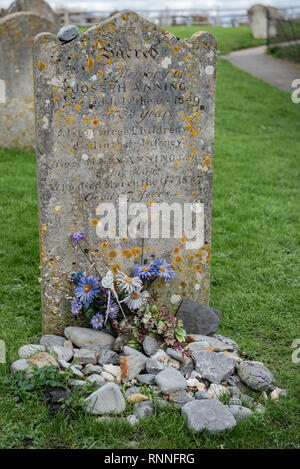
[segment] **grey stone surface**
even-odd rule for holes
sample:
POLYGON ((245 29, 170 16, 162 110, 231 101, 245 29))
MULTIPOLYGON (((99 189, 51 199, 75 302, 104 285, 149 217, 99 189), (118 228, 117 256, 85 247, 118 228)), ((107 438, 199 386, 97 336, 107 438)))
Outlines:
POLYGON ((129 423, 131 424, 129 425, 134 425, 138 424, 138 418, 133 414, 129 415, 126 418, 128 422, 129 423))
POLYGON ((85 376, 89 376, 94 374, 98 374, 102 372, 103 370, 103 368, 101 366, 89 364, 87 365, 86 365, 83 371, 83 373, 85 376))
POLYGON ((64 360, 68 362, 69 361, 73 358, 73 350, 70 349, 70 348, 59 345, 55 345, 48 348, 50 354, 54 356, 57 360, 64 360))
POLYGON ((23 357, 24 359, 28 358, 36 353, 44 351, 46 351, 46 347, 42 345, 34 344, 27 344, 29 345, 25 345, 19 348, 18 352, 18 356, 22 359, 23 357))
POLYGON ((249 396, 245 394, 240 394, 240 398, 243 404, 250 405, 248 406, 253 406, 255 402, 255 399, 250 396, 249 396))
POLYGON ((40 344, 45 346, 48 347, 54 346, 56 345, 63 346, 66 341, 66 338, 61 336, 50 334, 46 334, 41 337, 39 343, 40 341, 40 344))
POLYGON ((178 391, 180 392, 176 392, 173 396, 173 394, 169 396, 169 401, 173 403, 177 408, 181 408, 182 406, 188 402, 193 401, 194 399, 190 394, 185 391, 178 391))
POLYGON ((231 399, 230 397, 228 404, 231 405, 235 405, 240 406, 242 405, 242 401, 238 398, 236 397, 232 397, 231 399))
POLYGON ((134 414, 139 420, 143 420, 152 415, 155 413, 155 409, 153 403, 150 401, 140 401, 142 402, 135 403, 134 406, 134 414))
POLYGON ((79 224, 91 245, 101 245, 101 241, 110 238, 109 250, 99 249, 104 272, 110 251, 115 250, 115 262, 121 265, 123 271, 129 272, 142 253, 144 262, 150 261, 152 252, 172 263, 182 263, 182 267, 168 287, 162 290, 160 281, 156 280, 151 284, 152 293, 159 293, 159 304, 170 304, 170 311, 175 313, 181 299, 178 291, 208 304, 210 254, 212 177, 213 173, 214 105, 217 45, 214 37, 206 32, 196 32, 189 41, 179 39, 129 10, 115 15, 82 33, 73 41, 63 45, 55 35, 43 34, 35 38, 34 50, 36 130, 40 223, 47 233, 42 236, 42 285, 44 327, 48 332, 60 330, 78 320, 70 313, 70 303, 61 292, 68 277, 61 275, 58 282, 61 288, 52 280, 50 259, 56 259, 56 272, 73 272, 75 262, 83 270, 87 269, 88 263, 81 254, 69 248, 68 234, 79 224), (156 203, 201 204, 192 208, 199 208, 197 235, 185 240, 178 246, 178 237, 145 236, 154 197, 156 203), (102 224, 96 225, 106 202, 119 207, 121 193, 128 198, 128 204, 137 202, 144 203, 147 214, 134 236, 127 232, 128 223, 119 222, 114 238, 102 224), (192 249, 197 254, 191 263, 186 254, 192 249), (200 227, 204 221, 204 234, 200 227), (39 62, 46 64, 40 69, 39 62))
POLYGON ((70 383, 69 383, 71 387, 75 387, 80 389, 86 386, 86 382, 83 380, 78 379, 70 381, 70 383))
POLYGON ((117 384, 113 383, 107 383, 102 387, 94 392, 89 397, 84 400, 84 406, 86 411, 92 414, 100 415, 114 413, 119 414, 124 411, 126 406, 124 398, 117 384))
POLYGON ((194 363, 191 357, 185 357, 182 365, 180 369, 180 371, 184 376, 188 378, 190 376, 194 369, 194 363))
POLYGON ((154 337, 148 336, 146 336, 143 342, 143 348, 146 355, 150 356, 154 355, 162 344, 162 341, 159 340, 154 337))
POLYGON ((223 353, 218 353, 207 350, 203 350, 194 353, 195 368, 198 373, 205 379, 213 383, 218 384, 232 374, 235 368, 234 361, 223 353))
POLYGON ((208 390, 208 393, 212 395, 215 398, 219 398, 223 396, 230 395, 230 391, 229 388, 219 384, 211 384, 211 385, 208 390))
POLYGON ((78 378, 83 378, 84 376, 84 374, 74 365, 64 360, 59 360, 59 365, 62 370, 67 370, 72 372, 72 375, 77 377, 78 378))
POLYGON ((281 16, 279 12, 276 7, 265 6, 261 4, 255 4, 247 12, 250 25, 252 32, 253 38, 259 38, 266 39, 268 36, 268 29, 269 31, 269 37, 276 37, 277 25, 277 21, 281 16), (268 13, 271 19, 268 23, 267 17, 268 13))
POLYGON ((273 377, 271 371, 262 364, 263 363, 252 361, 244 361, 237 367, 238 375, 240 378, 246 385, 255 390, 268 390, 273 381, 273 377))
POLYGON ((78 363, 82 365, 91 364, 96 364, 97 360, 96 353, 88 349, 82 348, 80 349, 76 349, 74 352, 74 362, 78 363))
POLYGON ((12 13, 0 20, 0 79, 5 82, 5 103, 0 105, 0 135, 6 137, 1 139, 1 147, 10 148, 31 149, 35 149, 34 114, 33 78, 32 43, 35 35, 44 31, 56 32, 56 27, 45 18, 31 12, 12 13))
POLYGON ((240 405, 233 405, 231 404, 225 407, 231 412, 235 419, 237 423, 249 417, 253 414, 253 413, 254 412, 249 409, 240 405))
POLYGON ((64 42, 68 42, 75 39, 78 35, 79 31, 78 27, 75 25, 64 25, 59 31, 57 35, 57 37, 60 41, 64 42))
POLYGON ((122 382, 125 382, 130 380, 134 378, 138 375, 139 375, 142 370, 144 370, 147 359, 145 356, 145 358, 140 356, 132 355, 128 355, 130 356, 121 356, 120 358, 120 362, 121 374, 122 382))
POLYGON ((206 429, 207 430, 212 433, 219 433, 231 429, 236 425, 236 421, 231 412, 219 400, 215 399, 209 400, 205 399, 203 400, 195 400, 184 405, 181 410, 183 415, 186 419, 188 428, 197 433, 206 429))
POLYGON ((230 350, 228 347, 228 350, 238 351, 238 346, 236 342, 231 339, 224 336, 218 333, 214 333, 216 334, 212 334, 212 337, 219 340, 224 343, 231 346, 230 350))
POLYGON ((114 338, 110 335, 102 331, 96 330, 90 328, 78 327, 73 327, 71 326, 66 328, 64 332, 66 337, 71 340, 74 345, 81 348, 93 348, 93 346, 100 347, 99 349, 108 348, 114 344, 114 338))
POLYGON ((150 358, 148 358, 146 362, 146 369, 148 374, 156 375, 161 371, 165 369, 167 367, 163 363, 156 359, 150 358))
POLYGON ((104 364, 108 364, 119 365, 120 363, 120 359, 119 355, 115 352, 111 350, 107 349, 103 349, 105 350, 102 350, 100 356, 98 360, 99 365, 103 366, 104 364))
POLYGON ((194 396, 195 398, 195 399, 199 400, 204 399, 211 399, 212 397, 212 395, 207 392, 203 391, 197 391, 194 396))
POLYGON ((33 371, 33 368, 27 360, 22 358, 12 363, 11 367, 10 368, 11 373, 14 374, 18 372, 25 372, 27 373, 33 371))
POLYGON ((132 387, 126 390, 125 395, 126 398, 133 394, 139 394, 140 392, 140 388, 136 386, 132 386, 132 387))
POLYGON ((50 354, 47 352, 39 352, 34 355, 28 358, 28 362, 36 368, 41 368, 47 366, 51 366, 58 367, 58 363, 56 359, 50 354))
POLYGON ((138 374, 136 377, 137 380, 141 383, 145 384, 150 385, 155 383, 155 375, 151 374, 138 374))
POLYGON ((122 352, 122 355, 127 356, 133 355, 138 357, 147 359, 146 355, 135 349, 126 345, 125 345, 122 352))
POLYGON ((192 335, 194 336, 189 336, 190 339, 193 338, 193 342, 189 343, 188 348, 192 351, 197 351, 202 350, 208 347, 212 347, 217 351, 233 351, 234 349, 233 345, 231 344, 227 344, 213 337, 197 334, 192 335))
POLYGON ((180 362, 180 363, 184 363, 184 357, 181 352, 175 350, 169 347, 168 347, 166 351, 167 354, 172 358, 180 362))
POLYGON ((176 314, 176 318, 183 320, 183 326, 186 331, 188 336, 195 334, 208 335, 216 332, 219 324, 222 313, 210 307, 188 299, 182 300, 182 302, 176 314))
POLYGON ((168 394, 176 392, 185 390, 187 386, 187 382, 180 372, 171 367, 169 367, 158 373, 155 378, 156 383, 164 394, 168 394))
POLYGON ((20 12, 32 12, 38 15, 45 17, 49 21, 55 24, 58 24, 59 18, 51 7, 46 1, 42 0, 16 0, 11 3, 7 10, 7 14, 10 14, 20 12))
POLYGON ((106 384, 106 383, 105 379, 101 376, 96 374, 91 374, 93 375, 88 376, 86 380, 86 382, 92 383, 93 384, 98 387, 101 387, 106 384))

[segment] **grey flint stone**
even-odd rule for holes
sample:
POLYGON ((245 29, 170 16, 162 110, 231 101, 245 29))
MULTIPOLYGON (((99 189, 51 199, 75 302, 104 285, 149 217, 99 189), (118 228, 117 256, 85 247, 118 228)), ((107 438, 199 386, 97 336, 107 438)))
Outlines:
POLYGON ((70 326, 65 328, 64 334, 73 344, 80 348, 90 348, 94 346, 98 346, 101 348, 108 348, 113 345, 114 341, 114 337, 102 331, 96 330, 90 328, 78 327, 74 326, 70 326))
POLYGON ((155 409, 153 403, 150 401, 140 401, 142 402, 135 403, 134 406, 134 414, 138 419, 143 420, 148 417, 154 414, 155 413, 155 409))
POLYGON ((175 407, 180 408, 185 404, 188 402, 193 401, 194 399, 192 396, 185 391, 179 391, 175 393, 175 395, 172 394, 169 398, 169 401, 174 403, 175 407))
POLYGON ((74 361, 79 364, 83 365, 90 364, 96 364, 97 360, 96 353, 88 349, 80 348, 82 349, 76 349, 74 352, 74 361))
POLYGON ((107 383, 99 389, 92 393, 89 397, 85 399, 84 404, 85 410, 89 413, 99 415, 114 413, 119 414, 124 411, 126 406, 124 398, 117 384, 113 383, 107 383))
POLYGON ((231 429, 236 425, 236 421, 231 412, 217 399, 212 399, 210 400, 204 399, 202 400, 195 400, 184 405, 181 410, 183 415, 186 419, 188 428, 197 433, 206 429, 207 430, 212 433, 219 433, 231 429))
POLYGON ((160 372, 166 368, 166 365, 160 361, 156 359, 152 358, 148 358, 146 362, 146 369, 148 374, 156 375, 160 372))
POLYGON ((176 314, 177 319, 183 320, 183 326, 186 331, 188 335, 198 334, 207 335, 215 333, 218 327, 222 313, 210 307, 188 299, 183 300, 176 314))
POLYGON ((194 334, 191 336, 190 334, 189 339, 193 338, 193 342, 189 343, 188 348, 192 351, 198 351, 208 347, 212 347, 217 351, 233 351, 234 349, 232 344, 227 344, 213 337, 198 334, 194 334))
POLYGON ((142 358, 147 359, 146 355, 145 355, 137 350, 133 348, 128 346, 124 346, 122 353, 122 355, 127 356, 133 355, 142 358))
POLYGON ((138 374, 136 377, 136 378, 140 383, 149 385, 154 384, 155 380, 155 375, 153 374, 138 374))
POLYGON ((207 350, 203 350, 194 353, 193 355, 195 363, 195 368, 198 373, 202 376, 202 378, 206 379, 212 383, 218 384, 222 381, 227 379, 233 372, 235 368, 234 361, 223 353, 218 353, 207 350))
POLYGON ((252 361, 244 361, 237 367, 238 375, 240 378, 246 385, 255 390, 268 390, 272 384, 273 378, 271 371, 262 364, 263 363, 252 361))
POLYGON ((39 343, 40 341, 40 345, 43 345, 47 347, 54 346, 56 345, 63 346, 66 341, 66 338, 61 336, 50 334, 46 334, 41 337, 39 343))
POLYGON ((57 37, 60 41, 64 42, 68 42, 73 40, 74 39, 78 36, 79 30, 77 26, 75 25, 64 25, 59 31, 57 35, 57 37))
POLYGON ((104 364, 108 364, 119 365, 120 363, 120 359, 119 355, 115 352, 111 350, 107 349, 105 349, 101 351, 100 357, 98 360, 99 365, 103 366, 104 364))
POLYGON ((92 383, 93 384, 98 387, 100 387, 106 384, 106 383, 105 379, 101 376, 97 374, 93 374, 89 376, 88 376, 86 380, 86 382, 92 383))
POLYGON ((187 382, 186 380, 179 371, 172 367, 165 368, 165 369, 156 375, 155 379, 156 383, 164 394, 168 394, 176 392, 185 390, 187 386, 187 382))
POLYGON ((179 352, 169 347, 168 347, 166 351, 167 354, 172 358, 179 361, 180 363, 184 363, 184 358, 181 352, 179 352))
POLYGON ((146 336, 143 342, 143 348, 146 354, 146 355, 151 356, 155 354, 162 344, 162 341, 159 340, 154 337, 148 336, 146 336))
POLYGON ((18 356, 22 359, 23 358, 24 359, 28 358, 37 353, 46 351, 46 347, 42 345, 34 344, 27 344, 29 345, 25 345, 19 348, 18 352, 18 356))
POLYGON ((229 411, 230 412, 231 412, 235 419, 237 423, 251 416, 254 413, 248 408, 244 407, 240 405, 235 405, 229 404, 231 405, 226 406, 229 411))

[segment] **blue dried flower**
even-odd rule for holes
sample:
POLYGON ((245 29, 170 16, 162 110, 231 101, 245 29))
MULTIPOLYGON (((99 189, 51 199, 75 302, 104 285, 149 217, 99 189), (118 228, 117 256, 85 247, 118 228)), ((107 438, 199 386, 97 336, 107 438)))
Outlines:
POLYGON ((92 326, 97 329, 102 327, 104 320, 104 316, 99 313, 98 313, 92 317, 91 322, 92 326))
POLYGON ((95 276, 90 276, 88 277, 84 276, 79 280, 78 284, 75 289, 75 293, 76 297, 80 300, 84 307, 87 308, 92 302, 94 298, 98 295, 100 291, 99 284, 99 278, 95 276))
POLYGON ((133 268, 133 276, 137 276, 138 277, 142 280, 150 280, 152 276, 156 274, 156 270, 152 263, 148 265, 138 265, 133 268))
POLYGON ((175 271, 171 268, 170 264, 168 264, 164 258, 158 258, 160 259, 156 259, 153 263, 153 267, 155 268, 156 275, 166 281, 170 281, 175 275, 175 271))

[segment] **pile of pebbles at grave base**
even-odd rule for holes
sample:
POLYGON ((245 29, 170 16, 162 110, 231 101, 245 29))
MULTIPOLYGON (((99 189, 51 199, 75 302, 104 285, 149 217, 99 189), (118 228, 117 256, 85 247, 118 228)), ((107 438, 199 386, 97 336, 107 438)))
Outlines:
POLYGON ((70 372, 69 390, 65 391, 58 388, 49 389, 47 398, 50 403, 59 406, 61 400, 67 399, 75 387, 84 394, 87 382, 97 389, 84 397, 84 410, 100 419, 107 419, 110 414, 123 414, 128 404, 132 405, 133 413, 125 418, 133 425, 160 410, 162 406, 173 405, 181 410, 188 427, 196 433, 205 429, 213 433, 220 432, 233 428, 238 422, 250 416, 255 412, 264 413, 264 406, 247 394, 247 389, 259 391, 267 398, 278 399, 281 395, 286 397, 286 391, 274 386, 272 373, 260 362, 243 360, 234 341, 216 333, 219 324, 221 313, 207 306, 201 305, 190 300, 184 300, 177 313, 187 330, 187 343, 182 351, 167 347, 154 337, 146 336, 143 343, 143 353, 124 344, 121 337, 115 338, 106 332, 82 327, 67 327, 64 332, 65 337, 54 335, 42 335, 39 344, 25 345, 18 350, 20 359, 11 364, 11 373, 25 372, 29 380, 32 376, 32 372, 36 367, 53 366, 70 372), (221 396, 227 396, 228 405, 223 404, 220 400, 221 396), (148 386, 150 391, 144 394, 148 386))

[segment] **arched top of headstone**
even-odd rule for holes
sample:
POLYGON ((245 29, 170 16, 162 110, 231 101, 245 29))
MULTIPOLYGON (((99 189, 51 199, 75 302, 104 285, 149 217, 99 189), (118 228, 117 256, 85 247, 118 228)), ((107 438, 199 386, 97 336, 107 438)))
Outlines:
POLYGON ((58 22, 58 17, 48 3, 43 0, 16 0, 7 8, 6 14, 10 14, 18 12, 24 12, 29 11, 43 16, 56 25, 58 22))

